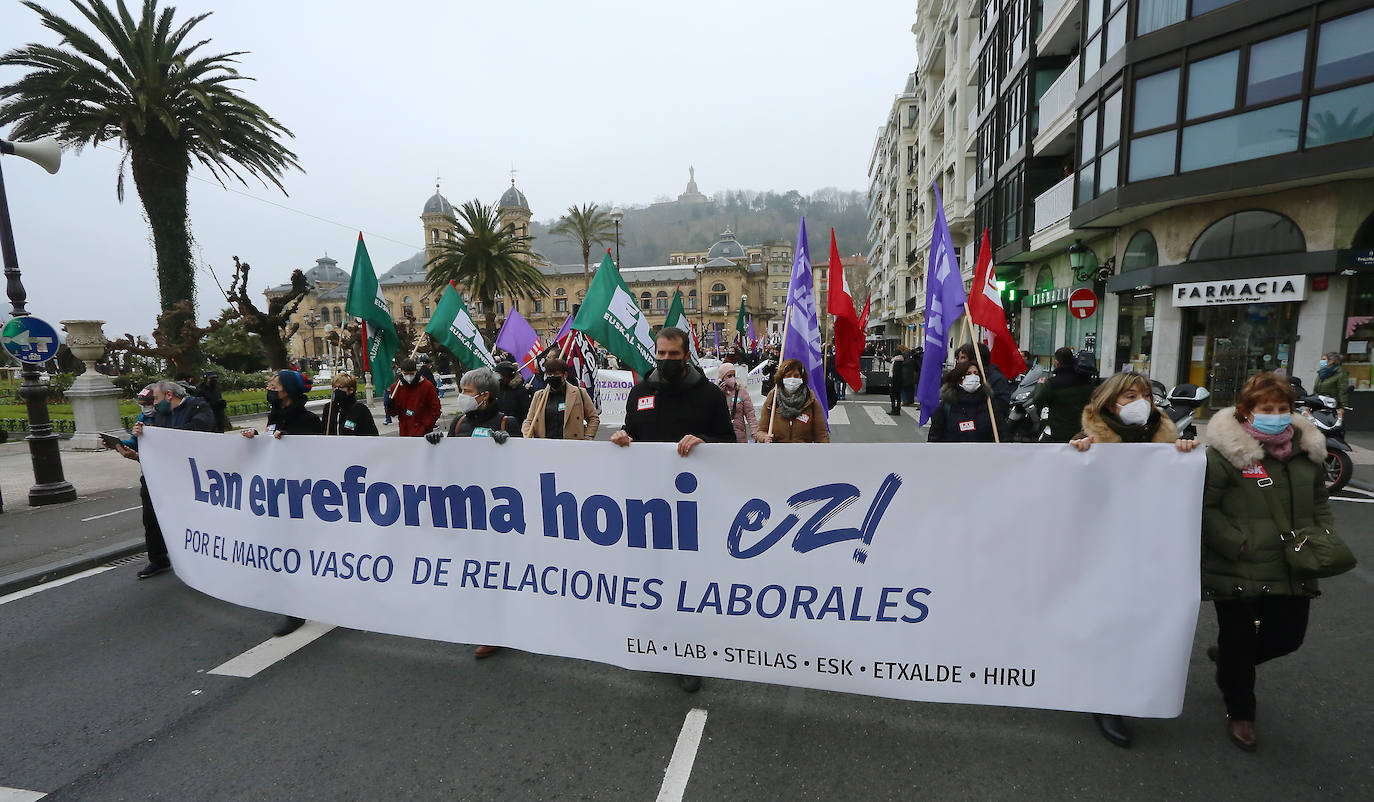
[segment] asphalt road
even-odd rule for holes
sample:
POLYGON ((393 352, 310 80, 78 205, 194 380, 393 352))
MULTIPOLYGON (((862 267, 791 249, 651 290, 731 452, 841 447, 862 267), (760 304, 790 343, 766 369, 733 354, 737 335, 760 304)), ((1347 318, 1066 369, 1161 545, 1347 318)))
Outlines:
MULTIPOLYGON (((1178 719, 1135 721, 1136 746, 1124 751, 1105 742, 1085 714, 978 706, 923 704, 707 678, 700 694, 685 695, 671 677, 510 651, 476 662, 468 646, 333 629, 315 637, 314 624, 285 640, 269 638, 277 616, 224 603, 190 590, 170 574, 138 583, 136 561, 0 602, 0 799, 49 799, 655 799, 667 779, 685 784, 685 799, 1031 799, 1204 797, 1265 799, 1374 798, 1374 755, 1368 746, 1374 700, 1369 680, 1374 534, 1374 496, 1351 493, 1335 505, 1337 520, 1364 564, 1356 572, 1326 582, 1303 649, 1260 669, 1260 752, 1246 755, 1225 740, 1221 701, 1202 650, 1216 637, 1212 610, 1202 607, 1184 712, 1178 719), (245 677, 209 673, 266 641, 301 648, 245 677), (694 760, 673 759, 684 726, 702 732, 694 760)), ((877 402, 844 404, 847 421, 833 426, 837 441, 923 440, 909 414, 893 420, 877 402)), ((124 527, 131 538, 139 534, 136 512, 82 522, 58 511, 32 512, 31 525, 124 527)), ((109 511, 129 506, 111 497, 109 511)))

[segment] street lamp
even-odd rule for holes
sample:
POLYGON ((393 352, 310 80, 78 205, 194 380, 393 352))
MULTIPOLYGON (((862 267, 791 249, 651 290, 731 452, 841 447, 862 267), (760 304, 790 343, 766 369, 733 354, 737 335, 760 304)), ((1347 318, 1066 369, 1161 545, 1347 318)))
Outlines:
MULTIPOLYGON (((30 506, 38 506, 73 501, 76 497, 76 489, 64 477, 59 448, 59 436, 53 432, 47 406, 48 386, 40 381, 38 364, 25 361, 22 368, 22 382, 18 395, 25 400, 29 422, 29 434, 26 438, 29 444, 35 482, 28 495, 30 506)), ((0 172, 0 251, 2 251, 8 298, 12 305, 11 315, 16 318, 30 315, 26 308, 27 293, 22 283, 3 178, 0 172)), ((60 168, 61 152, 56 140, 46 139, 35 143, 17 143, 0 140, 0 155, 16 155, 39 164, 52 175, 60 168)))
POLYGON ((313 358, 318 359, 318 350, 314 342, 314 334, 317 327, 322 320, 317 313, 312 311, 308 313, 303 317, 302 321, 310 330, 310 351, 313 358))
POLYGON ((1111 276, 1115 268, 1115 255, 1111 256, 1104 262, 1100 263, 1092 250, 1077 239, 1067 250, 1071 268, 1074 272, 1076 281, 1080 283, 1086 283, 1091 281, 1104 282, 1111 276))
POLYGON ((705 338, 705 327, 704 318, 706 297, 703 293, 703 286, 704 264, 699 262, 694 265, 693 270, 696 274, 697 278, 697 308, 699 320, 698 325, 699 336, 705 338))
POLYGON ((323 328, 325 333, 324 339, 325 353, 325 364, 329 367, 331 375, 334 373, 334 352, 331 341, 331 336, 335 330, 332 323, 326 322, 323 328))
POLYGON ((609 217, 615 226, 615 237, 616 261, 617 269, 620 265, 620 226, 624 216, 623 211, 617 207, 612 210, 609 217))

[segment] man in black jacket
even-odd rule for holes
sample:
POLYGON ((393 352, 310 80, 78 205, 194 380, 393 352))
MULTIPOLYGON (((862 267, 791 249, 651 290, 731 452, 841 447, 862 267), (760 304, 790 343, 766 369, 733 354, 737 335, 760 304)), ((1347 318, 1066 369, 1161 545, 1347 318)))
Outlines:
MULTIPOLYGON (((686 458, 696 446, 704 442, 736 443, 736 436, 724 393, 699 370, 688 363, 687 333, 677 327, 665 327, 658 332, 656 343, 657 367, 630 391, 626 403, 625 425, 610 438, 617 446, 626 447, 635 441, 676 443, 679 455, 686 458)), ((685 692, 693 693, 700 689, 701 677, 681 675, 678 681, 685 692)))
MULTIPOLYGON (((184 386, 180 382, 162 381, 157 383, 153 395, 155 402, 152 420, 135 423, 132 432, 135 438, 142 436, 145 425, 204 432, 216 431, 215 416, 209 405, 203 399, 188 395, 184 386)), ((138 579, 145 579, 170 570, 171 565, 166 544, 145 482, 141 477, 141 495, 147 552, 149 561, 137 574, 138 579)), ((138 460, 137 451, 121 447, 119 452, 128 458, 138 460)))
POLYGON ((1054 353, 1054 371, 1049 378, 1041 378, 1032 396, 1032 403, 1038 407, 1049 407, 1048 434, 1045 438, 1048 442, 1068 443, 1081 429, 1081 416, 1094 390, 1093 379, 1078 372, 1074 350, 1063 346, 1054 353))

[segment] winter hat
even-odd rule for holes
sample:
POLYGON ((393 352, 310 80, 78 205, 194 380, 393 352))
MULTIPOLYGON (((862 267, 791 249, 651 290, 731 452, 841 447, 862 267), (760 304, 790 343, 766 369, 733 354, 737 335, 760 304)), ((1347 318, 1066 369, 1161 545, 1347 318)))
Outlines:
POLYGON ((718 367, 717 374, 718 381, 719 380, 723 379, 728 371, 734 371, 736 374, 736 378, 738 381, 738 370, 737 366, 729 362, 724 362, 718 367))
POLYGON ((303 396, 307 393, 307 388, 305 380, 301 373, 291 370, 280 370, 277 375, 282 388, 282 392, 289 396, 296 397, 303 396))

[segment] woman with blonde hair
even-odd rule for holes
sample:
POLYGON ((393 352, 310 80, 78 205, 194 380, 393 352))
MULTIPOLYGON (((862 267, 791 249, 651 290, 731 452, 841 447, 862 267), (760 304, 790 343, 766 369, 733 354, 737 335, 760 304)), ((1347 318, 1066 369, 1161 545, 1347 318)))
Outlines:
MULTIPOLYGON (((1173 422, 1154 405, 1152 387, 1142 374, 1120 373, 1106 379, 1093 393, 1081 415, 1081 432, 1069 442, 1078 451, 1087 451, 1093 443, 1172 443, 1180 452, 1190 452, 1198 446, 1198 441, 1181 439, 1173 422)), ((1129 749, 1133 738, 1122 715, 1094 713, 1093 717, 1104 737, 1112 744, 1129 749)))
POLYGON ((830 439, 825 413, 815 393, 807 385, 806 372, 800 360, 789 358, 780 363, 776 373, 777 383, 764 401, 754 438, 761 443, 829 443, 830 439))

